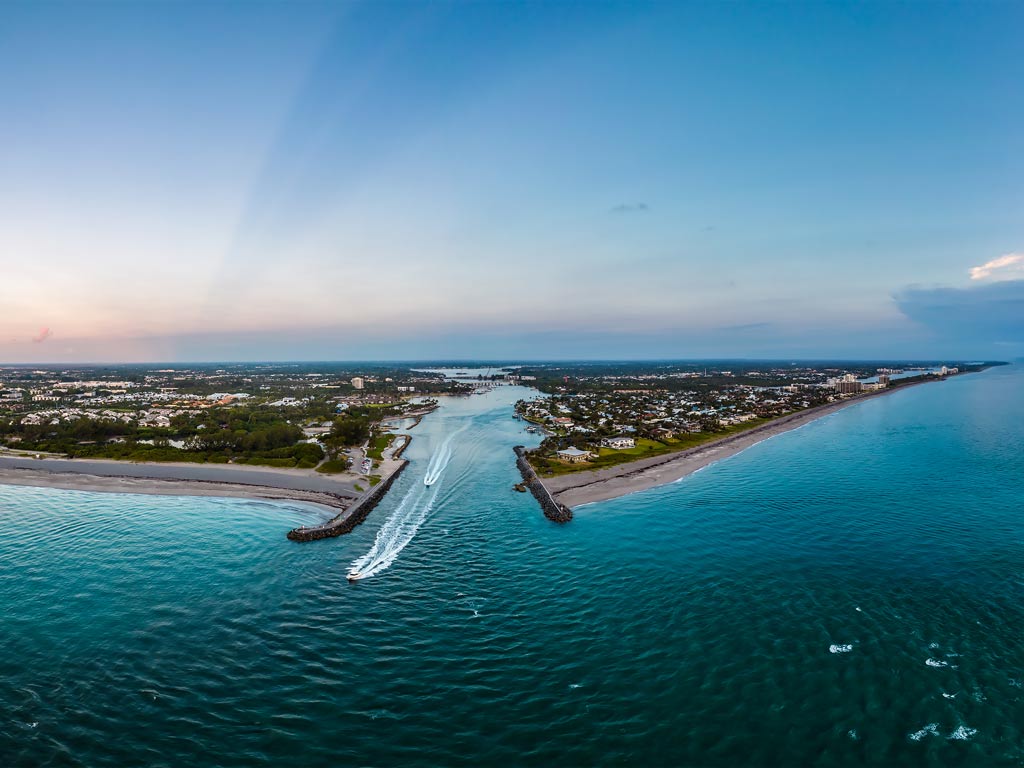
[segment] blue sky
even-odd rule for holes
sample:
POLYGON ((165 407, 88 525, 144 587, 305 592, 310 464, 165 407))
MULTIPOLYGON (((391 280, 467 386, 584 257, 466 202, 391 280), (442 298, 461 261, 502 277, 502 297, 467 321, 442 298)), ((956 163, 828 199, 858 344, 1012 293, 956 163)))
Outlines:
POLYGON ((225 3, 9 4, 0 5, 0 361, 577 357, 1014 357, 1024 350, 1024 96, 1019 48, 1024 6, 1008 3, 452 3, 225 3))

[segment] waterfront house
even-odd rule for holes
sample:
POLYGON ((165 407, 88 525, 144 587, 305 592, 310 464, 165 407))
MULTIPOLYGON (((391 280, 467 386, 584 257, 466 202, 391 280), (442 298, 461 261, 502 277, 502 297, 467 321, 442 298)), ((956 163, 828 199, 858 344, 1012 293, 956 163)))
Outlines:
POLYGON ((556 457, 569 463, 581 463, 587 461, 592 455, 588 452, 573 447, 568 448, 557 451, 556 457))

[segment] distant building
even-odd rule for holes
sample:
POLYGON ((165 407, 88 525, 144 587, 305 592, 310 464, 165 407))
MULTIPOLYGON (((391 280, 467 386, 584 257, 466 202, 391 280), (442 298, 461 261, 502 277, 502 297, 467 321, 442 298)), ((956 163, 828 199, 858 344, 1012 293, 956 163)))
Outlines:
POLYGON ((841 394, 845 394, 858 393, 863 391, 864 387, 863 383, 858 381, 847 381, 843 380, 836 383, 835 387, 837 392, 841 394))
POLYGON ((890 376, 887 374, 879 374, 878 379, 878 384, 880 388, 888 387, 890 383, 890 376))
POLYGON ((364 389, 365 383, 364 379, 360 377, 356 377, 351 380, 351 384, 355 389, 360 390, 364 389))
POLYGON ((574 447, 570 447, 570 448, 559 450, 556 455, 560 459, 570 463, 581 463, 586 461, 592 456, 589 452, 578 449, 574 447))
POLYGON ((616 450, 635 448, 635 439, 631 437, 619 436, 617 437, 607 438, 602 441, 602 445, 609 448, 618 449, 616 450))
POLYGON ((163 428, 168 428, 172 424, 168 415, 150 412, 142 415, 139 420, 139 426, 145 426, 163 428))

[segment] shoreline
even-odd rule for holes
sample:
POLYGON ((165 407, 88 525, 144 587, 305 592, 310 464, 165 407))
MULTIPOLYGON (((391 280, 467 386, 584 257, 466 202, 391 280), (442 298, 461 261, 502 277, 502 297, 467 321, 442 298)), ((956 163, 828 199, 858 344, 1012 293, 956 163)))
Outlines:
POLYGON ((718 461, 731 457, 769 438, 795 429, 856 404, 939 380, 935 379, 896 386, 785 415, 752 429, 677 452, 641 459, 607 468, 568 474, 550 478, 537 477, 554 501, 569 508, 608 500, 678 481, 718 461))
POLYGON ((329 517, 314 526, 303 526, 288 533, 288 538, 299 542, 348 533, 365 519, 409 462, 399 457, 413 440, 409 434, 396 434, 394 439, 403 443, 379 462, 380 482, 374 487, 366 476, 349 472, 336 475, 318 473, 313 469, 303 470, 252 465, 164 462, 131 462, 106 459, 74 459, 0 454, 0 485, 5 485, 103 493, 122 493, 165 496, 223 497, 296 502, 321 508, 329 517))
POLYGON ((57 471, 40 468, 11 467, 0 464, 0 485, 5 485, 103 493, 126 493, 142 495, 244 498, 283 501, 293 501, 316 505, 332 513, 346 509, 358 498, 358 493, 340 486, 337 490, 321 490, 233 481, 229 479, 214 480, 174 477, 156 477, 137 474, 95 474, 77 468, 57 471))
MULTIPOLYGON (((130 493, 146 495, 228 497, 292 501, 314 504, 335 513, 347 509, 366 493, 367 478, 349 473, 331 476, 313 471, 243 465, 129 462, 97 459, 32 458, 0 455, 0 484, 109 493, 130 493)), ((404 462, 400 459, 385 459, 381 464, 382 481, 393 475, 404 462)))

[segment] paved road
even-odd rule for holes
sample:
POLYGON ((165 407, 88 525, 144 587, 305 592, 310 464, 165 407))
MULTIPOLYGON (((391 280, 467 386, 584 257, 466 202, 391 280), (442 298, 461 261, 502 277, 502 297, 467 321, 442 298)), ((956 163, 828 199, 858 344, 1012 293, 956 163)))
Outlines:
POLYGON ((83 474, 106 477, 152 478, 156 479, 229 483, 284 488, 293 490, 331 493, 354 497, 359 495, 350 482, 327 476, 244 466, 219 465, 143 464, 82 459, 38 459, 0 456, 0 468, 40 470, 57 473, 83 474))

